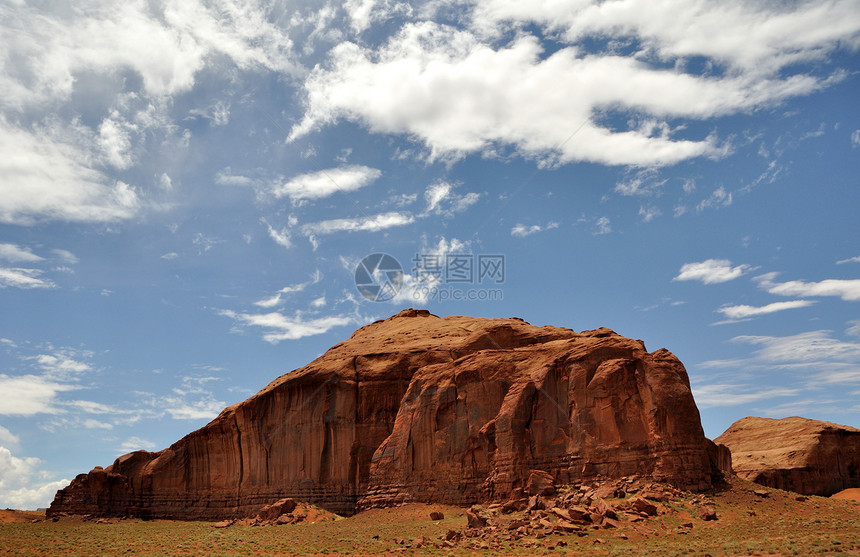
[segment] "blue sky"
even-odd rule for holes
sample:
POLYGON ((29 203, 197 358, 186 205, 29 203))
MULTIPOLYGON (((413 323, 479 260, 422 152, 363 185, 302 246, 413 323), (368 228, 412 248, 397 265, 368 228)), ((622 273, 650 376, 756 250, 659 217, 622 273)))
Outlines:
POLYGON ((507 317, 582 330, 603 326, 679 355, 689 372, 706 434, 713 438, 740 417, 797 415, 860 426, 860 74, 860 1, 773 2, 681 0, 544 1, 484 0, 348 0, 344 2, 166 1, 35 3, 12 0, 0 7, 0 438, 0 507, 44 507, 72 477, 134 449, 162 449, 278 376, 307 363, 362 325, 409 307, 425 307, 436 314, 507 317), (355 265, 372 253, 388 253, 403 266, 401 289, 387 302, 367 300, 354 285, 355 265), (504 274, 463 279, 451 265, 502 256, 504 274))

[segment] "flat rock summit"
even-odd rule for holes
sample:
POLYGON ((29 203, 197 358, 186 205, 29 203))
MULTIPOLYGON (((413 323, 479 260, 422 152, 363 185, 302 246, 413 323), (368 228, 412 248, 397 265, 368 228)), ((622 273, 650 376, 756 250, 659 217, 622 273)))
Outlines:
POLYGON ((842 425, 799 417, 777 419, 746 417, 732 424, 716 441, 729 447, 732 453, 733 467, 736 474, 745 479, 764 485, 808 495, 828 496, 846 489, 860 488, 860 429, 842 425))
POLYGON ((705 437, 684 366, 666 348, 648 353, 642 341, 626 338, 604 328, 579 333, 563 328, 533 326, 519 319, 489 319, 456 316, 441 318, 422 310, 405 310, 390 318, 363 327, 304 367, 281 376, 249 399, 224 409, 212 422, 159 452, 138 451, 119 457, 112 465, 77 476, 69 486, 59 491, 47 514, 59 513, 182 519, 220 519, 253 516, 265 505, 289 496, 347 516, 361 509, 410 501, 463 505, 507 499, 537 474, 561 484, 637 475, 691 490, 709 490, 732 465, 729 453, 705 437))

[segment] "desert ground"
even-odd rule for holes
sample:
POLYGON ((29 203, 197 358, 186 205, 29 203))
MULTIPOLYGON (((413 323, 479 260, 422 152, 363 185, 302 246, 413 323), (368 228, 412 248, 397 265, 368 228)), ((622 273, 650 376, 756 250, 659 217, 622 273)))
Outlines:
MULTIPOLYGON (((249 520, 239 521, 227 527, 215 527, 215 523, 128 519, 88 519, 81 517, 62 517, 58 522, 46 521, 40 512, 0 511, 0 555, 377 555, 381 554, 490 555, 698 555, 725 556, 746 555, 776 556, 837 554, 860 555, 860 500, 802 496, 733 478, 724 488, 705 494, 681 493, 666 501, 655 501, 657 516, 645 516, 632 512, 618 512, 617 527, 584 526, 577 532, 558 527, 564 522, 550 511, 504 513, 485 505, 482 512, 489 517, 488 528, 468 529, 465 509, 440 505, 408 504, 392 508, 369 510, 344 519, 321 511, 309 514, 307 523, 251 527, 249 520), (700 512, 705 505, 716 510, 717 520, 702 520, 700 512), (525 521, 530 527, 518 531, 507 527, 513 521, 525 521), (443 520, 430 520, 433 510, 444 514, 443 520)), ((611 504, 622 507, 622 499, 606 499, 611 504)))

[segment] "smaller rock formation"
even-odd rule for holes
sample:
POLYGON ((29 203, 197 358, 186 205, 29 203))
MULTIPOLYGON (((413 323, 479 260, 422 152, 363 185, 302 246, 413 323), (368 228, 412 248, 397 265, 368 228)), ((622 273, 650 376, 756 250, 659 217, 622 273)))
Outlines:
POLYGON ((771 419, 755 417, 746 417, 734 423, 715 441, 728 447, 732 454, 732 466, 736 474, 743 478, 765 486, 797 492, 802 494, 828 496, 845 489, 860 487, 860 430, 852 427, 798 417, 771 419))

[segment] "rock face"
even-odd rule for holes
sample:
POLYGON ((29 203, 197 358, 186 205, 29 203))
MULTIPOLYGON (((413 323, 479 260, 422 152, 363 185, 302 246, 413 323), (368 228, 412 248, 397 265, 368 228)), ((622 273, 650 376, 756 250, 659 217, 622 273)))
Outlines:
POLYGON ((792 491, 803 494, 828 496, 844 489, 860 487, 860 429, 798 417, 791 417, 779 420, 755 417, 747 417, 735 422, 715 441, 730 447, 734 471, 741 477, 766 486, 792 491))
POLYGON ((210 423, 158 453, 139 451, 120 457, 110 466, 77 476, 69 486, 59 491, 48 513, 120 515, 182 519, 217 519, 252 516, 265 505, 289 496, 344 515, 364 508, 412 500, 463 505, 508 498, 516 489, 520 494, 533 470, 543 471, 559 483, 639 474, 695 491, 710 488, 721 476, 720 463, 726 463, 726 454, 704 436, 684 366, 666 349, 648 353, 643 343, 602 328, 581 333, 554 327, 536 327, 518 319, 440 318, 422 310, 406 310, 389 319, 367 325, 308 365, 278 378, 247 401, 228 407, 210 423))

